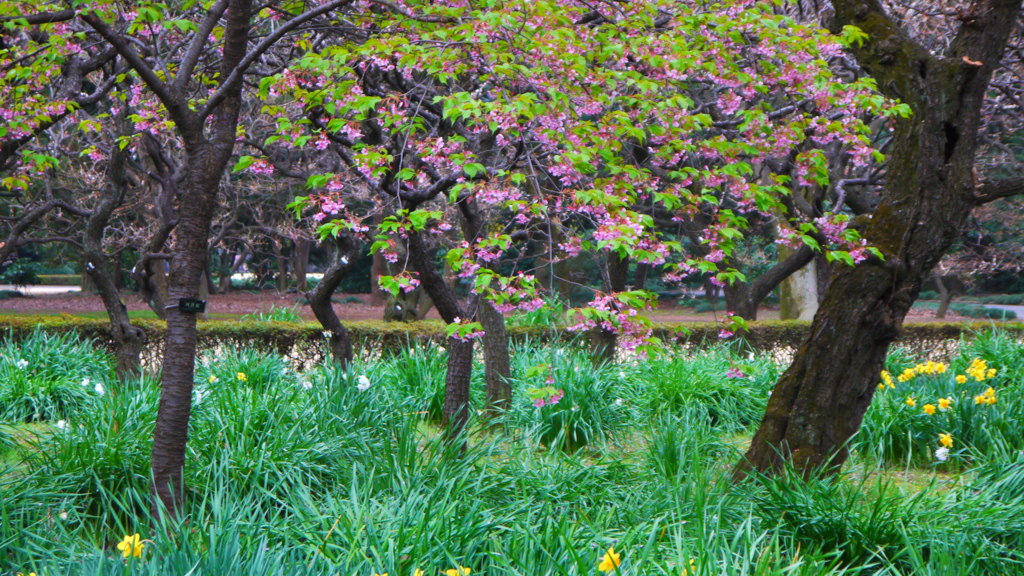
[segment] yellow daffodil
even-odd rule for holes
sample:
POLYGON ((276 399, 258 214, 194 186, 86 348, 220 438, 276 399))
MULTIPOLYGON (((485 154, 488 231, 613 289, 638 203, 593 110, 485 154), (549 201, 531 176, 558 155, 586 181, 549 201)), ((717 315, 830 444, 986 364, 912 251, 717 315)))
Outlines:
POLYGON ((928 415, 932 415, 936 413, 936 409, 935 405, 931 404, 927 404, 923 406, 923 412, 928 415))
POLYGON ((696 560, 693 558, 689 558, 689 567, 684 567, 681 572, 681 576, 696 576, 697 572, 696 560))
POLYGON ((371 576, 388 576, 388 573, 386 572, 379 574, 377 573, 375 573, 371 576))
POLYGON ((986 397, 986 402, 988 405, 992 405, 996 404, 997 400, 995 396, 991 395, 986 397))
POLYGON ((417 568, 414 571, 413 576, 424 576, 425 572, 421 569, 417 568))
POLYGON ((467 567, 459 566, 455 569, 449 569, 444 571, 445 576, 467 576, 471 573, 471 569, 467 567))
POLYGON ((951 434, 947 433, 941 433, 939 436, 939 443, 944 447, 948 448, 952 448, 954 443, 953 439, 951 434))
MULTIPOLYGON (((27 576, 37 576, 35 572, 30 572, 27 576)), ((18 571, 17 576, 26 576, 24 573, 18 571)))
POLYGON ((614 552, 614 548, 611 546, 603 556, 598 567, 599 571, 608 572, 613 571, 621 564, 620 554, 614 552))
POLYGON ((967 379, 968 378, 964 375, 960 374, 961 375, 957 375, 955 379, 958 384, 962 384, 966 383, 967 379))
POLYGON ((979 382, 983 381, 987 378, 995 377, 995 371, 988 368, 986 361, 978 358, 975 358, 965 372, 969 376, 979 382))
POLYGON ((994 378, 998 372, 994 369, 988 369, 986 372, 986 378, 989 379, 994 378))
POLYGON ((140 535, 137 533, 133 535, 125 535, 124 539, 116 546, 118 550, 122 551, 124 558, 128 558, 133 556, 137 558, 141 557, 143 551, 144 543, 140 540, 140 535))
POLYGON ((912 397, 907 397, 905 404, 910 407, 915 407, 917 404, 916 400, 912 397))
POLYGON ((881 375, 883 381, 883 385, 891 388, 895 388, 895 384, 891 375, 888 371, 882 370, 881 375))
POLYGON ((951 398, 940 398, 937 403, 940 410, 946 410, 950 408, 951 402, 951 398))
POLYGON ((247 380, 247 375, 243 372, 238 372, 237 375, 237 380, 241 382, 246 382, 247 380))

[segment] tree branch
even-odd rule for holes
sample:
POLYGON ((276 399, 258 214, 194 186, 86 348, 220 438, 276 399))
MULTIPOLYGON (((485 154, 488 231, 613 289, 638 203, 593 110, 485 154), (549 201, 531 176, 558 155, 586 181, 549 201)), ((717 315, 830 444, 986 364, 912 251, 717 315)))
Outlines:
POLYGON ((984 204, 999 199, 1019 195, 1024 195, 1024 176, 1017 177, 998 180, 992 180, 981 182, 976 188, 976 192, 973 199, 976 205, 984 204))
POLYGON ((248 68, 261 56, 287 34, 306 22, 336 9, 352 1, 350 0, 334 0, 313 10, 308 11, 288 21, 272 33, 267 36, 234 67, 207 102, 200 115, 201 119, 208 117, 217 106, 227 97, 233 86, 241 82, 248 68))
POLYGON ((182 127, 189 127, 191 118, 181 98, 172 93, 165 82, 160 79, 153 70, 131 46, 126 42, 124 37, 116 33, 94 14, 83 14, 82 19, 88 24, 118 51, 128 64, 135 70, 146 85, 157 97, 165 107, 175 123, 182 127))
POLYGON ((917 87, 921 71, 937 61, 926 49, 909 37, 904 29, 892 20, 879 0, 833 0, 834 15, 826 25, 833 34, 840 34, 844 26, 851 25, 859 28, 869 36, 862 44, 850 46, 850 50, 867 73, 877 79, 879 90, 888 96, 906 101, 914 101, 921 95, 917 87))
POLYGON ((228 6, 230 0, 219 0, 217 4, 210 8, 205 18, 196 31, 194 36, 181 63, 172 85, 172 90, 179 94, 182 94, 190 79, 209 36, 228 6))

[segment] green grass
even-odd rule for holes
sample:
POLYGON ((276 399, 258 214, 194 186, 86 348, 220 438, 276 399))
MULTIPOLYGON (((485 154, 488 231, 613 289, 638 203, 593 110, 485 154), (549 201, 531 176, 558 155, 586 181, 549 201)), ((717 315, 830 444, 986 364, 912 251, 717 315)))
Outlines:
MULTIPOLYGON (((148 475, 150 439, 160 390, 154 377, 141 377, 74 409, 59 426, 55 420, 0 423, 0 574, 76 575, 356 575, 434 576, 463 565, 475 575, 592 575, 610 546, 622 557, 617 574, 679 576, 692 565, 700 575, 1010 575, 1024 572, 1024 465, 1013 429, 1023 423, 1016 371, 1021 344, 997 332, 966 342, 946 373, 952 378, 978 356, 997 369, 997 385, 1005 430, 992 419, 962 415, 979 439, 991 425, 988 445, 957 438, 964 449, 953 466, 935 467, 930 456, 934 443, 927 430, 890 455, 877 453, 865 439, 908 431, 870 413, 847 473, 835 480, 790 474, 733 485, 728 477, 782 367, 728 346, 700 353, 677 350, 658 358, 594 370, 584 349, 524 344, 513 351, 515 402, 496 427, 471 424, 465 453, 445 442, 435 419, 445 360, 443 349, 410 347, 397 353, 358 359, 348 371, 326 366, 298 374, 284 359, 235 349, 207 358, 199 365, 186 471, 188 497, 181 520, 157 525, 149 515, 148 475), (136 531, 147 541, 141 558, 124 560, 115 544, 136 531), (526 390, 545 386, 563 390, 559 402, 538 408, 530 403, 526 390)), ((935 376, 918 376, 880 394, 944 394, 950 383, 935 376)), ((898 373, 922 360, 897 350, 888 367, 898 373)), ((45 353, 55 355, 74 343, 63 342, 45 353)), ((92 361, 109 371, 109 357, 92 361)))

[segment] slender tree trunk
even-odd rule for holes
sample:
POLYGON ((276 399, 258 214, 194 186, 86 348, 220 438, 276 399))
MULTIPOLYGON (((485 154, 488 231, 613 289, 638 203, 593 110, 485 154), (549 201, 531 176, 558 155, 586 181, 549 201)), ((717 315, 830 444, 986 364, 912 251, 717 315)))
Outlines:
POLYGON ((484 330, 483 345, 485 368, 485 380, 487 404, 486 409, 487 413, 491 415, 502 413, 511 408, 512 388, 509 382, 511 371, 508 337, 503 315, 489 302, 481 301, 478 306, 478 316, 484 330))
POLYGON ((935 270, 933 274, 933 278, 940 295, 940 304, 936 312, 935 319, 944 319, 947 313, 953 297, 952 292, 945 284, 942 278, 941 272, 939 270, 935 270))
MULTIPOLYGON (((444 420, 448 436, 454 438, 461 433, 469 417, 470 388, 472 368, 473 340, 464 341, 454 338, 447 338, 448 357, 447 372, 445 382, 444 420)), ((453 291, 436 268, 433 255, 427 246, 421 232, 409 232, 408 247, 410 254, 410 260, 418 273, 423 288, 431 298, 440 315, 445 322, 452 323, 458 318, 471 317, 475 314, 476 298, 472 298, 467 310, 462 309, 453 291)))
POLYGON ((116 262, 112 265, 103 248, 103 240, 106 228, 114 211, 122 205, 128 184, 125 175, 126 151, 118 149, 112 153, 107 170, 108 183, 87 221, 83 235, 81 259, 85 275, 100 295, 111 324, 111 335, 115 345, 116 375, 120 381, 139 375, 141 368, 141 353, 146 340, 146 334, 141 328, 132 325, 120 290, 110 269, 119 269, 116 262))
POLYGON ((837 268, 806 340, 773 391, 764 418, 743 461, 737 466, 736 477, 743 477, 750 469, 777 472, 787 459, 803 473, 823 467, 837 471, 847 457, 846 443, 859 427, 873 395, 889 344, 895 339, 923 281, 956 238, 975 204, 974 161, 982 101, 993 69, 997 64, 1021 5, 1020 0, 999 0, 971 2, 972 24, 963 26, 945 58, 938 58, 911 40, 888 16, 878 1, 835 0, 835 29, 851 23, 863 29, 870 39, 854 50, 862 66, 877 79, 880 87, 912 106, 913 116, 896 122, 886 184, 878 207, 867 225, 863 236, 883 253, 886 259, 871 258, 853 267, 837 268))
POLYGON ((348 366, 353 357, 353 348, 351 334, 340 320, 333 307, 332 297, 346 274, 353 266, 360 253, 360 245, 351 235, 343 234, 337 238, 332 259, 321 280, 314 288, 305 294, 313 313, 324 329, 330 332, 330 348, 332 359, 343 368, 348 366))
MULTIPOLYGON (((167 310, 167 331, 162 370, 162 385, 152 453, 153 491, 164 507, 173 515, 177 515, 184 498, 183 472, 191 408, 197 340, 195 314, 185 312, 175 306, 167 310)), ((217 162, 208 144, 194 145, 188 156, 185 195, 183 200, 190 209, 181 211, 170 269, 168 294, 171 302, 176 303, 182 298, 197 298, 207 253, 208 242, 220 176, 230 152, 217 154, 221 161, 217 162)))

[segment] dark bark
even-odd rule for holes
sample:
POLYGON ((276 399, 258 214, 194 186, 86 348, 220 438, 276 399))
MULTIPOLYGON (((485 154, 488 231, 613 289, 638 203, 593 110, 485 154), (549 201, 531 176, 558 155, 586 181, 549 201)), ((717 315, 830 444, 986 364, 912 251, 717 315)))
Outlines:
POLYGON ((634 289, 639 290, 646 290, 646 284, 653 265, 646 263, 639 263, 636 268, 635 275, 634 289))
POLYGON ((443 423, 446 429, 446 433, 449 438, 455 438, 464 430, 469 417, 470 397, 470 384, 472 371, 474 340, 460 340, 456 338, 448 338, 447 343, 448 352, 447 369, 445 384, 445 399, 443 409, 443 423))
POLYGON ((309 290, 307 275, 308 271, 310 254, 313 246, 312 240, 304 237, 298 237, 293 240, 292 261, 292 270, 296 285, 296 289, 300 292, 305 292, 309 290))
POLYGON ((880 89, 912 106, 913 117, 896 122, 893 147, 889 155, 889 170, 880 202, 863 235, 884 254, 885 260, 870 259, 854 267, 837 267, 806 340, 774 389, 764 418, 743 461, 737 466, 736 477, 743 477, 751 469, 767 472, 779 471, 787 459, 804 474, 819 468, 837 471, 848 455, 844 444, 855 433, 872 398, 889 344, 895 339, 924 279, 957 237, 975 201, 974 161, 981 106, 989 79, 998 62, 1021 6, 1020 0, 974 1, 966 12, 973 20, 963 26, 943 59, 932 55, 915 43, 887 16, 879 1, 835 0, 834 29, 850 23, 862 28, 870 38, 860 47, 852 48, 862 67, 877 79, 880 89))
POLYGON ((306 297, 315 316, 325 330, 330 331, 330 348, 332 359, 342 367, 347 367, 353 357, 353 348, 351 334, 340 320, 333 307, 332 296, 341 282, 357 260, 360 252, 360 243, 349 234, 343 234, 336 238, 330 265, 324 272, 323 278, 314 288, 306 293, 306 297))
MULTIPOLYGON (((175 303, 181 298, 197 296, 202 274, 208 254, 212 219, 216 208, 220 179, 233 151, 241 102, 241 81, 229 83, 230 76, 236 73, 247 53, 252 0, 230 0, 227 11, 220 74, 223 82, 207 103, 206 112, 197 114, 189 110, 186 100, 155 76, 143 62, 133 64, 147 85, 160 99, 175 122, 184 144, 186 158, 185 175, 181 201, 189 209, 180 211, 173 255, 170 264, 168 298, 175 303)), ((177 516, 183 502, 185 488, 183 472, 191 408, 196 346, 196 316, 174 307, 168 310, 166 339, 163 362, 161 395, 154 434, 152 465, 153 495, 172 516, 177 516)), ((129 62, 139 59, 131 49, 118 47, 129 62)), ((117 47, 118 38, 107 38, 117 47)))
POLYGON ((483 301, 478 304, 478 318, 484 330, 483 345, 485 369, 486 411, 489 415, 500 414, 511 408, 512 390, 509 380, 511 373, 511 364, 509 350, 509 341, 503 315, 489 302, 483 301))

